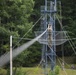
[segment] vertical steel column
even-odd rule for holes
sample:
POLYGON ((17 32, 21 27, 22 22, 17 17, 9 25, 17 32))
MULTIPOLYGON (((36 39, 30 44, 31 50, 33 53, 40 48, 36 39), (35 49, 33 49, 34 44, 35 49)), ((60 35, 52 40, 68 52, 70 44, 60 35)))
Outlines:
POLYGON ((51 3, 50 7, 51 6, 50 8, 55 12, 51 13, 50 14, 50 22, 52 26, 52 41, 53 39, 52 44, 52 46, 51 49, 52 47, 51 51, 51 55, 50 53, 51 57, 51 61, 52 59, 51 64, 51 70, 53 71, 55 66, 56 60, 56 51, 55 38, 55 18, 56 6, 56 0, 54 0, 54 2, 51 1, 50 5, 51 3))
MULTIPOLYGON (((54 49, 54 45, 53 44, 55 42, 52 41, 52 47, 50 49, 51 54, 50 52, 50 54, 51 58, 50 56, 51 60, 50 59, 51 63, 51 69, 53 72, 54 66, 54 59, 53 61, 54 55, 54 51, 53 53, 54 49)), ((54 39, 54 24, 53 13, 50 13, 50 23, 52 26, 52 30, 51 34, 52 40, 55 40, 54 39)), ((51 0, 50 7, 50 11, 53 10, 54 10, 53 3, 51 0)))
MULTIPOLYGON (((47 75, 47 45, 45 45, 45 75, 47 75)), ((47 0, 45 0, 45 13, 44 11, 45 15, 45 27, 44 25, 45 28, 43 29, 47 29, 47 12, 46 14, 47 8, 47 0)), ((47 33, 45 33, 45 40, 47 36, 47 33)))
MULTIPOLYGON (((55 12, 54 15, 54 24, 53 28, 54 26, 53 31, 53 35, 54 43, 53 47, 54 45, 53 51, 54 49, 53 55, 54 53, 53 58, 54 62, 54 66, 53 69, 55 67, 56 63, 56 50, 55 37, 55 30, 56 32, 55 28, 56 30, 55 26, 55 22, 56 16, 55 18, 56 13, 55 12)), ((54 11, 56 12, 57 10, 56 8, 57 6, 56 2, 57 4, 56 0, 53 2, 55 2, 54 5, 54 11)))
POLYGON ((56 63, 56 49, 55 38, 55 12, 54 14, 54 22, 53 26, 54 24, 53 29, 53 59, 54 63, 53 64, 53 69, 55 67, 56 63))
POLYGON ((56 9, 57 5, 57 0, 54 0, 55 5, 54 6, 54 10, 57 11, 57 7, 56 9))

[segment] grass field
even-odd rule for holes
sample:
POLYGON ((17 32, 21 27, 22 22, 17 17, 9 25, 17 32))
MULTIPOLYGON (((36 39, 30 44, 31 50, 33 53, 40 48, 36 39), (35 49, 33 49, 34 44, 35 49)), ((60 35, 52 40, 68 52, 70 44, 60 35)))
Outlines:
POLYGON ((65 71, 61 70, 60 73, 60 75, 76 75, 76 70, 69 69, 65 69, 65 71))
MULTIPOLYGON (((26 75, 45 75, 43 73, 45 72, 40 68, 21 68, 22 72, 26 72, 26 75)), ((63 70, 60 69, 60 74, 58 75, 76 75, 76 70, 71 69, 67 69, 63 70)))
MULTIPOLYGON (((17 72, 22 73, 20 74, 16 74, 19 75, 44 75, 44 70, 38 67, 31 67, 27 68, 29 67, 24 68, 26 67, 21 67, 20 69, 20 66, 17 70, 17 72)), ((72 69, 66 69, 64 70, 60 69, 60 74, 58 75, 76 75, 76 70, 72 69)), ((0 75, 6 75, 6 70, 2 70, 4 69, 0 70, 0 75)), ((48 71, 49 71, 49 70, 48 69, 48 71)), ((50 75, 50 74, 49 73, 49 75, 50 75)))

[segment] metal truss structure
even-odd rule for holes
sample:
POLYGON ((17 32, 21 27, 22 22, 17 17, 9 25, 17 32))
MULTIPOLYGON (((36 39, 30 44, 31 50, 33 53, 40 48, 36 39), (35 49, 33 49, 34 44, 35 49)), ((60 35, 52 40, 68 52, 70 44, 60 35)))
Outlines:
POLYGON ((49 74, 48 73, 47 68, 50 67, 52 71, 54 70, 56 63, 56 46, 59 45, 60 45, 67 41, 66 36, 64 33, 66 32, 64 31, 56 31, 56 26, 55 22, 56 24, 56 19, 57 5, 57 0, 49 0, 51 1, 45 0, 45 5, 43 6, 41 6, 41 17, 42 15, 41 24, 41 28, 40 26, 41 30, 42 31, 36 31, 36 36, 37 36, 43 32, 43 31, 47 29, 47 32, 40 38, 38 40, 39 43, 43 44, 42 51, 42 61, 43 63, 42 64, 45 70, 45 75, 49 74))

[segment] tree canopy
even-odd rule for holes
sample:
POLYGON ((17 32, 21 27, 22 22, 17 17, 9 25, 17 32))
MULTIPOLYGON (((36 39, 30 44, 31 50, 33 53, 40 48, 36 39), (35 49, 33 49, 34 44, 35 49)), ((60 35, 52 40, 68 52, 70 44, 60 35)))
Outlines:
POLYGON ((0 37, 1 35, 0 39, 0 43, 1 41, 0 46, 1 46, 0 53, 4 52, 1 50, 3 49, 6 53, 6 48, 4 50, 2 46, 8 45, 6 47, 8 47, 9 50, 9 36, 12 35, 14 37, 17 37, 17 39, 16 39, 14 38, 13 40, 13 44, 14 46, 16 42, 17 43, 18 40, 16 40, 19 38, 23 36, 28 30, 32 25, 32 23, 33 22, 29 21, 29 18, 33 10, 34 2, 33 0, 0 0, 0 37))

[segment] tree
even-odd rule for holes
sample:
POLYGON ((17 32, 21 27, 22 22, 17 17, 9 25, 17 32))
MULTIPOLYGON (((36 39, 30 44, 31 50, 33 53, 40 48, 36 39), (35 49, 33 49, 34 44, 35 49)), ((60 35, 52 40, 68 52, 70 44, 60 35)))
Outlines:
MULTIPOLYGON (((6 49, 6 47, 8 47, 7 50, 9 50, 9 36, 12 35, 14 36, 12 37, 18 37, 13 39, 13 44, 14 46, 16 42, 17 44, 18 38, 22 37, 25 33, 25 31, 26 33, 31 26, 32 26, 32 22, 28 20, 30 19, 29 18, 33 10, 34 3, 33 0, 0 0, 0 37, 1 35, 0 39, 1 43, 0 44, 1 48, 0 46, 0 54, 4 54, 2 53, 7 52, 6 49)), ((27 34, 26 37, 28 36, 27 34)), ((24 42, 23 40, 22 43, 24 42)))

